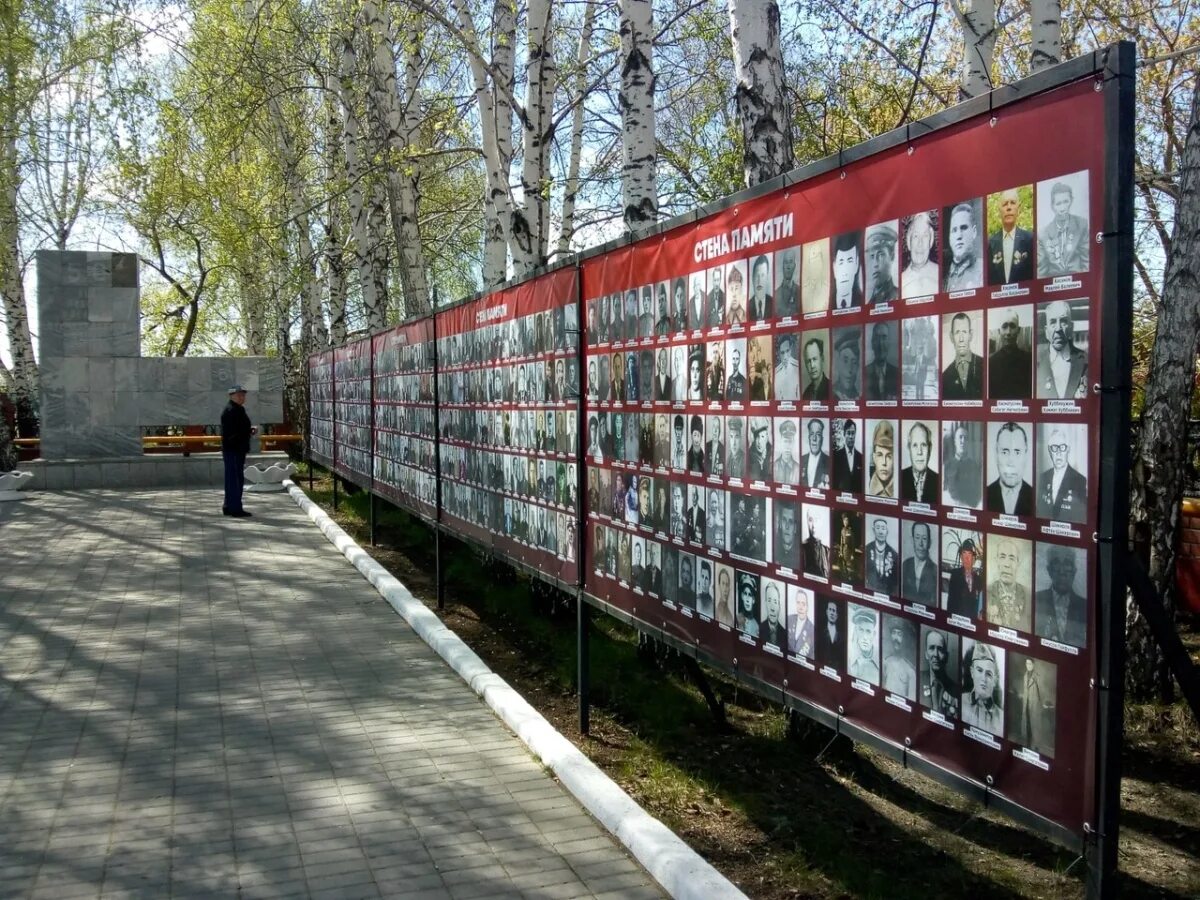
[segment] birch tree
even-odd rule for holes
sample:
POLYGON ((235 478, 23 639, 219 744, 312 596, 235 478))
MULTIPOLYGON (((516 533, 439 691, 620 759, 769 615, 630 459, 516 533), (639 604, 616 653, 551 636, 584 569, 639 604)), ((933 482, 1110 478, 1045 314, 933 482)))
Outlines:
POLYGON ((952 0, 953 8, 960 27, 963 45, 963 69, 959 92, 959 100, 966 100, 986 93, 993 88, 992 75, 993 58, 997 37, 996 6, 995 0, 952 0))
POLYGON ((525 113, 522 124, 522 200, 512 205, 510 233, 514 268, 518 275, 527 273, 546 262, 549 234, 549 190, 548 153, 554 132, 554 113, 553 106, 556 84, 556 66, 553 54, 550 0, 529 0, 527 14, 526 81, 525 113))
POLYGON ((792 169, 795 165, 780 37, 780 11, 776 0, 729 0, 730 25, 737 82, 735 97, 743 134, 744 184, 748 187, 767 181, 792 169))
POLYGON ((569 252, 575 228, 575 206, 579 188, 585 106, 584 102, 587 91, 588 67, 592 57, 592 36, 597 0, 586 0, 577 53, 577 68, 573 82, 571 138, 562 207, 559 237, 557 252, 561 255, 569 252))
POLYGON ((1037 72, 1055 65, 1061 61, 1062 53, 1062 17, 1061 0, 1030 0, 1031 30, 1031 72, 1037 72))
POLYGON ((655 134, 655 78, 653 66, 653 20, 651 0, 619 0, 621 56, 621 87, 619 95, 622 145, 622 195, 624 223, 628 231, 634 232, 655 223, 658 213, 658 199, 656 179, 657 149, 655 134))

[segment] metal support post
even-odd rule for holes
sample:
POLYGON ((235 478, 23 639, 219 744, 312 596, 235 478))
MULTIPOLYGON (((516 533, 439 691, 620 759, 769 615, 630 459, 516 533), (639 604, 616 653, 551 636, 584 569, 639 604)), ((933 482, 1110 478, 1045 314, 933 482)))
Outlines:
POLYGON ((581 595, 577 595, 577 651, 579 714, 579 729, 582 734, 589 734, 590 724, 590 642, 591 608, 583 599, 581 595))
POLYGON ((373 491, 369 493, 369 518, 370 542, 372 546, 376 546, 377 538, 377 499, 376 495, 373 491))

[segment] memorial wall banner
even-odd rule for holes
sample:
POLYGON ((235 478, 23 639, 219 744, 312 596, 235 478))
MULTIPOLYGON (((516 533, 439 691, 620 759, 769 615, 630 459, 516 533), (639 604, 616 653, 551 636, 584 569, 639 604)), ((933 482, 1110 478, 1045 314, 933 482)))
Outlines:
POLYGON ((309 451, 312 459, 332 468, 334 457, 333 351, 326 351, 309 357, 309 392, 310 414, 309 451))
POLYGON ((364 338, 333 350, 335 423, 334 424, 335 448, 334 470, 349 480, 363 487, 369 487, 372 476, 372 417, 371 338, 364 338))
POLYGON ((1099 290, 1104 274, 1094 237, 1104 217, 1104 97, 1089 79, 956 125, 582 262, 581 288, 586 319, 586 593, 744 675, 842 718, 1078 834, 1091 818, 1095 727, 1095 554, 1098 400, 1091 387, 1100 368, 1099 290))
POLYGON ((498 554, 573 587, 578 578, 578 483, 579 335, 577 270, 571 266, 437 313, 437 325, 442 522, 448 528, 490 547, 498 554))
POLYGON ((380 495, 427 519, 436 517, 436 465, 433 318, 427 317, 414 322, 397 326, 372 337, 372 367, 374 406, 373 435, 375 488, 380 495))

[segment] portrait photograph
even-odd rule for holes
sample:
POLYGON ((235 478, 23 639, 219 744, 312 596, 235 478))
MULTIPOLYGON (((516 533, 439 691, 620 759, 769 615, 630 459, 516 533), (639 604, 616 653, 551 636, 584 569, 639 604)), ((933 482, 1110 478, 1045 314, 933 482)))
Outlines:
POLYGON ((759 637, 764 643, 775 647, 785 654, 788 650, 785 614, 785 586, 781 581, 763 576, 760 580, 760 616, 759 637))
POLYGON ((747 342, 745 338, 736 338, 726 341, 725 348, 726 374, 725 401, 743 403, 749 400, 747 369, 747 342))
POLYGON ((847 641, 845 617, 843 611, 843 602, 835 598, 818 595, 818 610, 816 616, 816 631, 817 661, 821 664, 840 671, 844 669, 846 658, 847 641))
POLYGON ((832 329, 833 351, 832 382, 834 402, 858 403, 862 398, 862 326, 843 326, 832 329))
POLYGON ((705 385, 704 380, 705 362, 704 357, 705 345, 701 343, 689 345, 688 352, 688 362, 686 379, 685 400, 692 403, 705 401, 705 385))
POLYGON ((654 335, 655 311, 654 285, 647 284, 640 288, 640 301, 637 336, 642 340, 650 338, 654 335))
POLYGON ((696 558, 692 553, 680 551, 679 556, 679 585, 675 601, 681 606, 694 609, 696 604, 696 558))
POLYGON ((1032 516, 1034 512, 1033 468, 1034 462, 1032 439, 1034 432, 1032 422, 1005 421, 988 423, 988 443, 986 481, 986 509, 991 512, 1014 516, 1032 516))
POLYGON ((941 502, 940 479, 940 442, 938 438, 940 424, 937 420, 915 419, 900 422, 901 446, 900 498, 905 502, 935 506, 941 502))
POLYGON ((1004 695, 1006 651, 1003 647, 990 645, 964 636, 962 640, 963 654, 963 692, 960 705, 962 722, 966 726, 972 726, 999 737, 1004 737, 1004 695))
POLYGON ((671 430, 670 422, 671 416, 665 413, 657 413, 655 417, 655 462, 659 467, 669 468, 671 464, 672 453, 671 430))
POLYGON ((1055 750, 1057 704, 1057 666, 1053 663, 1012 651, 1008 656, 1005 698, 1007 735, 1009 740, 1044 757, 1053 758, 1055 750))
POLYGON ((940 211, 935 209, 916 213, 901 219, 901 244, 899 258, 901 268, 900 281, 902 299, 907 299, 932 296, 940 290, 939 249, 939 233, 940 211))
MULTIPOLYGON (((627 584, 631 581, 631 539, 628 532, 621 530, 618 534, 618 579, 627 584)), ((539 513, 544 516, 545 510, 538 506, 539 513)))
POLYGON ((735 614, 736 600, 734 594, 735 570, 728 565, 717 563, 714 568, 715 572, 714 618, 720 623, 731 628, 735 626, 735 614))
POLYGON ((829 309, 830 287, 830 271, 829 238, 823 238, 818 240, 804 244, 801 249, 801 297, 802 311, 805 315, 824 313, 829 309))
POLYGON ((882 617, 881 627, 882 687, 890 693, 912 701, 916 700, 918 687, 917 652, 918 632, 916 623, 895 615, 884 613, 882 617))
POLYGON ((626 343, 634 343, 639 339, 640 321, 639 291, 634 287, 625 292, 625 310, 624 333, 626 343))
POLYGON ((830 402, 832 347, 829 328, 805 330, 800 336, 801 358, 801 398, 804 403, 817 403, 825 405, 830 402))
POLYGON ((944 224, 942 245, 946 250, 942 265, 943 291, 953 293, 977 289, 983 286, 983 245, 982 198, 972 198, 948 206, 943 209, 944 224))
POLYGON ((644 538, 634 535, 631 540, 632 552, 631 585, 636 588, 644 587, 644 583, 646 567, 645 556, 646 551, 644 538))
POLYGON ((893 220, 869 226, 865 234, 866 278, 866 301, 868 305, 889 304, 896 302, 899 297, 899 257, 897 251, 899 232, 899 220, 893 220))
POLYGON ((778 318, 797 318, 801 311, 800 263, 801 248, 797 246, 777 251, 774 256, 775 272, 774 293, 775 313, 778 318))
POLYGON ((811 590, 788 583, 786 590, 786 607, 787 651, 790 656, 812 659, 815 654, 814 609, 814 598, 811 590))
POLYGON ((706 537, 706 521, 707 517, 706 496, 706 489, 700 485, 691 484, 686 487, 686 520, 687 538, 691 543, 704 544, 706 537))
POLYGON ((1088 357, 1089 308, 1087 299, 1055 300, 1038 304, 1036 327, 1037 340, 1036 395, 1038 399, 1054 399, 1077 400, 1085 398, 1090 390, 1087 361, 1088 357))
POLYGON ((899 342, 897 338, 895 323, 890 321, 879 321, 866 326, 866 332, 869 336, 869 348, 864 370, 865 393, 867 401, 896 401, 900 394, 899 342))
POLYGON ((1088 491, 1087 472, 1088 430, 1086 425, 1052 422, 1038 424, 1037 451, 1036 513, 1038 517, 1056 521, 1083 524, 1087 521, 1088 491))
MULTIPOLYGON (((612 383, 610 389, 610 397, 613 402, 622 403, 626 401, 625 356, 623 352, 618 351, 613 353, 611 357, 611 375, 612 383)), ((533 395, 531 399, 537 399, 536 392, 534 385, 537 380, 531 377, 530 384, 530 390, 533 395)))
POLYGON ((728 549, 727 532, 727 514, 728 494, 723 490, 715 488, 707 489, 706 507, 707 511, 705 524, 706 534, 705 542, 708 546, 723 550, 728 549))
POLYGON ((749 274, 746 260, 738 260, 726 264, 724 273, 725 283, 725 324, 729 326, 745 325, 747 320, 747 310, 746 306, 749 274))
POLYGON ((723 324, 725 299, 724 267, 716 266, 705 271, 692 273, 687 313, 689 327, 715 327, 723 324))
POLYGON ((863 307, 865 298, 864 287, 862 239, 863 235, 861 231, 852 231, 835 236, 832 241, 831 253, 830 306, 835 311, 863 307))
POLYGON ((774 536, 772 542, 772 561, 777 565, 788 568, 795 572, 800 572, 800 552, 801 536, 798 518, 798 505, 796 501, 788 499, 776 499, 773 504, 773 524, 774 536))
POLYGON ((988 285, 998 286, 1030 280, 1034 277, 1033 185, 1012 187, 987 196, 987 251, 988 285))
MULTIPOLYGON (((639 382, 638 399, 643 402, 653 401, 654 355, 654 351, 648 349, 640 351, 639 358, 639 382)), ((572 399, 568 396, 558 394, 557 399, 564 400, 572 399)))
POLYGON ((599 505, 594 507, 592 511, 599 515, 611 515, 610 499, 612 494, 612 488, 613 472, 609 469, 605 468, 600 470, 599 482, 599 505))
POLYGON ((689 379, 689 360, 688 347, 684 345, 676 345, 670 348, 671 354, 671 367, 670 371, 672 387, 672 402, 684 402, 687 398, 689 379))
POLYGON ((704 436, 705 438, 704 417, 698 414, 692 414, 688 420, 688 447, 686 455, 685 464, 688 471, 701 475, 705 474, 704 436))
POLYGON ((662 551, 662 588, 661 597, 664 602, 677 603, 679 593, 680 551, 673 546, 665 545, 662 551))
POLYGON ((896 480, 896 437, 898 429, 898 421, 890 419, 866 419, 868 446, 866 457, 867 469, 867 479, 866 492, 867 496, 889 499, 899 499, 896 480))
POLYGON ((901 567, 899 522, 896 518, 870 513, 866 515, 865 544, 863 558, 863 585, 868 590, 895 596, 900 596, 901 567))
MULTIPOLYGON (((806 416, 800 420, 801 427, 800 436, 801 443, 798 472, 798 480, 787 481, 777 473, 777 478, 782 482, 819 490, 828 490, 832 486, 830 448, 830 429, 826 418, 819 416, 812 417, 806 416)), ((782 456, 782 453, 777 458, 777 468, 782 456)))
POLYGON ((858 494, 863 492, 865 487, 864 436, 864 427, 861 419, 834 417, 831 421, 830 431, 831 451, 832 488, 838 491, 858 494))
POLYGON ((710 619, 714 617, 715 612, 713 566, 713 562, 705 557, 697 555, 696 560, 696 575, 695 608, 697 613, 710 619))
POLYGON ((830 508, 821 504, 802 503, 801 510, 803 525, 803 537, 801 551, 801 569, 806 576, 823 580, 830 578, 830 508))
POLYGON ((992 534, 987 542, 985 571, 988 579, 985 602, 986 620, 995 625, 1027 633, 1031 633, 1034 595, 1032 583, 1033 546, 1030 541, 1005 534, 992 534))
POLYGON ((960 643, 958 635, 929 625, 922 625, 920 629, 920 644, 919 667, 920 684, 919 699, 921 706, 938 713, 948 719, 958 719, 962 691, 960 673, 960 643))
POLYGON ((1054 278, 1089 272, 1089 249, 1092 238, 1089 222, 1089 201, 1088 172, 1085 170, 1038 182, 1037 187, 1037 278, 1054 278))
MULTIPOLYGON (((687 327, 687 312, 689 301, 688 281, 683 276, 672 279, 667 321, 660 325, 663 334, 670 336, 686 331, 687 327)), ((698 293, 703 299, 705 288, 703 275, 699 273, 691 277, 691 290, 692 294, 698 293)))
POLYGON ((609 336, 612 343, 624 342, 625 337, 625 328, 624 301, 622 292, 617 292, 612 295, 611 319, 609 325, 609 336))
POLYGON ((847 645, 846 673, 852 678, 877 686, 880 681, 879 614, 875 609, 849 602, 846 607, 850 628, 850 633, 847 645))
POLYGON ((796 417, 774 417, 773 451, 774 455, 772 467, 774 480, 781 484, 794 486, 800 484, 801 471, 797 437, 798 427, 796 417))
POLYGON ((597 524, 594 528, 593 533, 593 567, 597 570, 604 571, 607 559, 607 545, 606 541, 608 529, 606 526, 597 524))
POLYGON ((981 310, 948 313, 942 316, 942 361, 941 396, 943 401, 956 400, 982 400, 984 393, 983 341, 984 337, 983 314, 981 310))
POLYGON ((993 400, 1027 400, 1032 397, 1034 320, 1032 304, 1008 307, 994 307, 988 311, 988 399, 993 400))
POLYGON ((726 464, 725 473, 728 478, 741 479, 746 476, 746 417, 742 416, 731 415, 726 418, 726 464))
POLYGON ((729 540, 731 552, 742 557, 766 563, 768 557, 768 548, 770 503, 766 498, 759 496, 738 495, 730 494, 729 529, 729 540))
POLYGON ((759 254, 750 260, 750 277, 748 307, 748 319, 751 323, 768 321, 774 318, 773 283, 771 256, 767 254, 759 254))
POLYGON ((724 356, 725 346, 723 341, 708 341, 705 356, 704 397, 710 401, 720 401, 724 399, 726 375, 726 368, 724 356))
POLYGON ((831 515, 832 524, 831 545, 831 579, 852 584, 862 584, 862 563, 864 539, 863 534, 863 518, 862 513, 845 510, 834 510, 831 515))
POLYGON ((654 413, 644 412, 640 414, 638 462, 649 467, 654 464, 655 445, 654 422, 654 413))
POLYGON ((748 340, 748 373, 750 400, 762 402, 773 400, 773 338, 769 335, 758 335, 748 340))
POLYGON ((662 581, 663 577, 662 570, 662 546, 655 541, 647 540, 646 545, 646 575, 644 585, 646 592, 655 596, 660 596, 663 588, 662 581))
POLYGON ((759 639, 761 633, 759 605, 760 579, 758 575, 739 571, 736 575, 736 593, 735 626, 740 632, 759 639))
POLYGON ((941 447, 942 473, 942 501, 944 505, 970 509, 981 509, 983 493, 983 422, 948 419, 942 422, 941 447))
POLYGON ((666 347, 660 347, 652 351, 654 358, 651 373, 652 380, 651 396, 654 403, 670 403, 673 399, 673 384, 670 360, 670 350, 666 347))
POLYGON ((685 500, 685 484, 676 481, 669 484, 670 510, 668 525, 668 533, 673 537, 686 539, 687 535, 685 500))
POLYGON ((984 542, 982 533, 969 528, 943 526, 941 530, 941 580, 942 607, 950 614, 970 619, 983 619, 984 599, 984 542))
POLYGON ((703 448, 705 472, 710 476, 722 478, 726 477, 726 461, 727 447, 724 417, 718 414, 713 414, 705 417, 706 438, 703 448))
POLYGON ((1087 557, 1084 549, 1040 541, 1036 543, 1034 569, 1034 600, 1035 632, 1039 637, 1079 648, 1088 646, 1087 557))
POLYGON ((748 419, 749 441, 746 465, 746 477, 753 481, 771 482, 772 478, 773 462, 773 435, 771 418, 763 416, 753 416, 748 419))
POLYGON ((600 342, 601 332, 599 324, 599 308, 600 304, 598 298, 587 301, 587 338, 589 346, 595 346, 600 342))
POLYGON ((940 585, 939 550, 939 526, 920 520, 902 520, 900 524, 902 561, 901 566, 901 596, 906 600, 932 609, 939 607, 940 585))

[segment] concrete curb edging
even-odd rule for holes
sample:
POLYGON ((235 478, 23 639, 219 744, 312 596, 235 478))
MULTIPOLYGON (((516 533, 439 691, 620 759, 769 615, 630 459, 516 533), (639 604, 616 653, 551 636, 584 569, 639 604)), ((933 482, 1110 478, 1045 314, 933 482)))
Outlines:
POLYGON ((291 480, 283 482, 292 498, 330 541, 430 647, 441 656, 553 773, 580 803, 616 837, 675 900, 746 900, 745 895, 663 824, 637 805, 620 787, 563 736, 517 692, 495 673, 451 630, 402 584, 374 560, 291 480))

